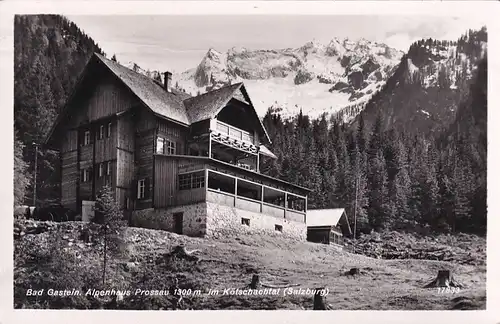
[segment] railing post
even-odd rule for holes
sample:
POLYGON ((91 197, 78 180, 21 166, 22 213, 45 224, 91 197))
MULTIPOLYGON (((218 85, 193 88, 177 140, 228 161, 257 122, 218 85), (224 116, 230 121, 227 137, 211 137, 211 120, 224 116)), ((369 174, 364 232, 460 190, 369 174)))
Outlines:
POLYGON ((264 194, 264 187, 265 186, 261 185, 261 198, 260 211, 262 214, 263 210, 264 194))
POLYGON ((237 192, 237 188, 238 178, 235 177, 234 179, 235 179, 234 195, 234 205, 236 208, 237 192))
POLYGON ((211 139, 212 135, 210 131, 209 133, 209 137, 208 148, 208 157, 211 158, 212 158, 212 148, 211 141, 212 143, 211 139))
POLYGON ((286 216, 288 207, 288 194, 285 190, 285 195, 284 210, 284 217, 286 220, 286 216))
POLYGON ((208 193, 208 168, 206 168, 205 171, 205 200, 206 200, 208 193))

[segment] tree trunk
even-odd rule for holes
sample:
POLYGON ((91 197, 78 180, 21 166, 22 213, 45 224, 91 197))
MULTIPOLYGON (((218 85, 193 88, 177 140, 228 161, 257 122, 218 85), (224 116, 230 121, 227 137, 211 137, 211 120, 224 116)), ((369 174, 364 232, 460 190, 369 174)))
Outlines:
POLYGON ((325 304, 323 295, 321 295, 321 292, 325 289, 323 288, 317 288, 315 291, 315 293, 313 299, 313 310, 325 310, 327 309, 325 304))
POLYGON ((439 270, 436 278, 431 282, 425 286, 425 288, 442 287, 463 287, 463 285, 457 282, 453 277, 450 270, 439 270))
POLYGON ((107 259, 107 251, 106 253, 107 245, 107 229, 105 224, 104 231, 104 247, 103 264, 103 287, 105 284, 106 267, 107 259))
POLYGON ((251 283, 249 284, 249 288, 252 289, 257 289, 259 287, 260 283, 260 279, 258 274, 254 274, 252 277, 251 283))

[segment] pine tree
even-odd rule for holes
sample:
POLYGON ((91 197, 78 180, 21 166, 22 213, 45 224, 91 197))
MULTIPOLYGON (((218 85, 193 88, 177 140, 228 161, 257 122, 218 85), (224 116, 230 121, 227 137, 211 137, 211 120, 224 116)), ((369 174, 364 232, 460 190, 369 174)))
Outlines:
POLYGON ((95 217, 94 221, 101 224, 101 232, 104 244, 103 257, 103 285, 105 285, 106 279, 106 275, 108 254, 115 256, 122 256, 125 252, 125 244, 123 238, 126 224, 123 217, 122 211, 115 198, 115 194, 113 190, 109 185, 105 185, 98 194, 96 200, 95 217))
POLYGON ((30 185, 31 180, 31 176, 28 172, 28 165, 23 159, 23 154, 24 144, 19 140, 17 134, 17 130, 14 133, 14 206, 19 206, 24 204, 25 199, 27 190, 30 185))

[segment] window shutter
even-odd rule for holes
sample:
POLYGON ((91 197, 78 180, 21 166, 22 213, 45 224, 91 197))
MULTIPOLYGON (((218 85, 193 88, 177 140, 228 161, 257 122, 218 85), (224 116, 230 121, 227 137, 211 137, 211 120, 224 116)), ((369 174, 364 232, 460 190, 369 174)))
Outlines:
POLYGON ((150 197, 150 180, 149 178, 145 178, 144 184, 145 183, 144 195, 144 199, 149 199, 150 197))
POLYGON ((138 184, 138 180, 133 180, 132 183, 131 194, 131 198, 132 196, 134 200, 137 200, 137 194, 138 184))

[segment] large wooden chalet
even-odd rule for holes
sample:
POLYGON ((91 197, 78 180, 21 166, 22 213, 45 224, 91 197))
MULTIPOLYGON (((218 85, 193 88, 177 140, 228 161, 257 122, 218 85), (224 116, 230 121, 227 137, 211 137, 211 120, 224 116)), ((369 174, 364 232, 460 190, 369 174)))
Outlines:
POLYGON ((171 88, 171 73, 164 72, 164 82, 159 82, 125 67, 98 54, 94 54, 89 61, 65 107, 57 119, 46 141, 47 145, 61 152, 61 204, 85 215, 82 207, 92 203, 103 185, 108 184, 116 191, 116 199, 136 225, 161 228, 191 235, 204 235, 227 230, 249 230, 253 228, 277 231, 306 238, 307 189, 260 173, 260 166, 264 158, 276 158, 268 148, 270 139, 253 106, 245 86, 241 83, 231 85, 194 97, 171 88))

